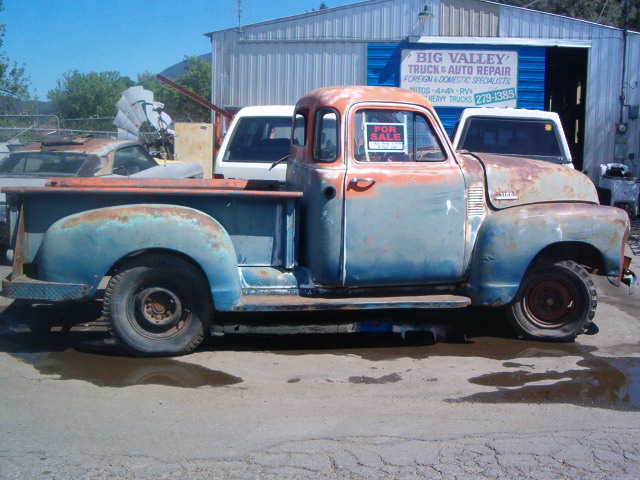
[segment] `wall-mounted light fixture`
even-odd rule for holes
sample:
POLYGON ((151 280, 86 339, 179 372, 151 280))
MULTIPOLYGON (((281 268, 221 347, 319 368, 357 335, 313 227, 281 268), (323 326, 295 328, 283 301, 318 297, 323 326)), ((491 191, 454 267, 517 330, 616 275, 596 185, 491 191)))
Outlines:
POLYGON ((423 9, 418 13, 418 19, 421 21, 425 21, 433 19, 434 17, 430 4, 425 4, 423 9))

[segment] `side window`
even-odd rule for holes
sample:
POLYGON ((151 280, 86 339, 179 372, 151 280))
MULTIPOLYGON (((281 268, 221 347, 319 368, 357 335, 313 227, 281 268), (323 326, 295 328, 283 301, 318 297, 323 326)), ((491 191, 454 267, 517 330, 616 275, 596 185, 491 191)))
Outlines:
POLYGON ((301 146, 306 145, 306 117, 301 113, 296 113, 294 120, 292 138, 292 144, 301 146))
POLYGON ((62 172, 61 165, 61 159, 59 154, 53 153, 36 152, 27 155, 23 173, 53 174, 62 172))
POLYGON ((354 119, 354 141, 353 145, 355 160, 361 162, 403 162, 426 161, 441 161, 446 159, 443 149, 428 120, 414 111, 378 109, 363 109, 356 112, 354 119))
POLYGON ((415 161, 425 162, 426 161, 444 161, 446 157, 441 145, 431 127, 425 118, 419 115, 416 115, 415 128, 415 153, 414 155, 415 161))
POLYGON ((338 157, 338 145, 339 141, 338 126, 338 116, 336 110, 325 108, 319 110, 316 114, 314 133, 313 156, 315 161, 320 162, 332 162, 338 157))
POLYGON ((147 169, 157 165, 153 159, 147 155, 145 151, 140 147, 135 145, 129 147, 121 148, 114 153, 114 158, 113 173, 121 175, 131 175, 147 169))

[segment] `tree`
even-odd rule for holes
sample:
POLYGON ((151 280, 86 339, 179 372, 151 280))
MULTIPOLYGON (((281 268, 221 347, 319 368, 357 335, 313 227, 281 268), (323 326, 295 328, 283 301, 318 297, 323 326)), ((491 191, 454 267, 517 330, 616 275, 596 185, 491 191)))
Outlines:
MULTIPOLYGON (((165 104, 164 110, 176 121, 186 121, 207 122, 211 121, 211 110, 203 106, 169 86, 156 81, 156 85, 146 72, 138 76, 138 82, 154 93, 154 99, 165 104)), ((175 82, 208 101, 211 96, 211 67, 209 63, 201 58, 188 55, 185 59, 187 72, 177 77, 175 82)))
POLYGON ((151 72, 146 71, 137 75, 137 81, 136 85, 140 85, 145 89, 151 91, 155 94, 159 89, 162 84, 158 79, 156 74, 151 72))
POLYGON ((49 91, 47 96, 53 104, 56 114, 64 119, 113 116, 117 113, 116 104, 125 89, 136 84, 128 77, 123 77, 117 72, 110 71, 104 72, 92 72, 85 74, 73 70, 63 75, 63 78, 57 81, 57 87, 49 91))
MULTIPOLYGON (((625 0, 576 0, 569 2, 565 0, 496 0, 500 3, 528 8, 571 17, 604 24, 622 28, 625 26, 624 4, 625 0)), ((640 0, 629 0, 629 28, 635 30, 640 30, 640 0)))
MULTIPOLYGON (((19 65, 15 62, 11 62, 5 53, 0 50, 0 113, 6 113, 10 111, 15 111, 15 106, 20 104, 29 99, 29 94, 28 89, 29 83, 29 77, 25 75, 24 65, 19 65)), ((6 24, 0 24, 0 49, 2 46, 6 28, 6 24)), ((0 0, 0 11, 3 9, 2 4, 2 0, 0 0)))

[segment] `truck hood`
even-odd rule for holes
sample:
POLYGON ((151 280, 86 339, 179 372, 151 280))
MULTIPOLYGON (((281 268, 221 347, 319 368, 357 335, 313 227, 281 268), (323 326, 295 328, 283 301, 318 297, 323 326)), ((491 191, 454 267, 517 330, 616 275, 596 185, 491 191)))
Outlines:
POLYGON ((570 169, 565 166, 526 158, 487 154, 473 155, 480 160, 485 169, 487 182, 487 192, 490 204, 497 209, 501 209, 519 205, 547 202, 579 202, 598 203, 597 191, 591 180, 585 175, 578 171, 570 169))

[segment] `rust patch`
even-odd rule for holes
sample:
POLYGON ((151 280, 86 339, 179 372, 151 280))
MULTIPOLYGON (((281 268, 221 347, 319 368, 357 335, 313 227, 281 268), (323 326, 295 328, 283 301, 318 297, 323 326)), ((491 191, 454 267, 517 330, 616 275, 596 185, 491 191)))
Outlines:
POLYGON ((123 146, 134 145, 138 145, 133 141, 98 138, 90 138, 80 142, 59 144, 55 145, 45 143, 37 143, 23 147, 17 150, 19 152, 29 152, 45 150, 51 152, 69 152, 93 154, 100 156, 105 155, 114 150, 123 146))
POLYGON ((101 224, 108 221, 116 222, 124 224, 129 224, 131 217, 135 216, 142 215, 148 218, 166 218, 168 219, 178 217, 187 220, 194 220, 199 225, 213 233, 221 235, 222 231, 218 224, 209 220, 201 214, 195 212, 191 212, 180 207, 156 205, 152 207, 132 205, 134 206, 114 207, 110 207, 84 212, 72 218, 67 219, 62 223, 62 228, 70 228, 81 227, 91 223, 97 223, 101 224))
POLYGON ((107 178, 85 177, 87 178, 50 178, 44 187, 9 187, 2 189, 7 192, 44 194, 57 193, 90 194, 121 194, 154 195, 158 194, 167 195, 216 195, 291 198, 302 198, 302 192, 280 190, 274 189, 274 182, 268 181, 197 179, 167 179, 107 178))
POLYGON ((311 111, 315 111, 319 108, 326 107, 336 109, 342 116, 352 104, 362 102, 375 102, 383 99, 387 102, 397 102, 416 105, 420 106, 428 110, 436 117, 435 111, 431 105, 424 96, 412 91, 404 89, 392 87, 370 86, 354 85, 356 86, 328 87, 317 89, 306 94, 296 103, 296 108, 307 108, 311 111))

